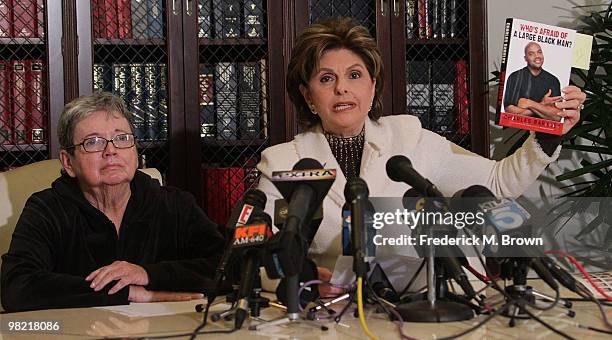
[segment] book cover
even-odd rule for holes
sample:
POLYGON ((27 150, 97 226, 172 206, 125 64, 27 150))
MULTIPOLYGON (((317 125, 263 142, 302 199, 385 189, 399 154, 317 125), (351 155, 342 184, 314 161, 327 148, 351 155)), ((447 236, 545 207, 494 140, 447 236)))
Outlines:
POLYGON ((117 38, 119 34, 119 30, 117 16, 117 12, 118 8, 116 0, 97 0, 101 3, 100 10, 100 14, 104 18, 101 23, 103 31, 101 31, 102 37, 108 39, 113 38, 117 38))
POLYGON ((411 39, 415 38, 415 28, 418 27, 418 18, 416 15, 416 0, 406 0, 406 38, 411 39))
POLYGON ((93 65, 93 91, 103 91, 112 92, 113 88, 112 73, 111 65, 103 63, 97 63, 93 65))
POLYGON ((37 33, 37 27, 36 23, 37 17, 37 9, 36 0, 20 0, 18 1, 12 1, 13 17, 13 37, 22 38, 29 38, 36 37, 37 33))
POLYGON ((261 128, 261 114, 260 107, 261 81, 260 77, 261 71, 259 62, 244 62, 238 64, 239 93, 238 104, 239 123, 240 139, 256 139, 260 138, 261 128))
POLYGON ((240 1, 236 0, 227 0, 229 1, 224 1, 218 4, 214 8, 215 34, 215 38, 221 39, 228 38, 235 38, 239 37, 241 25, 240 24, 240 1))
POLYGON ((429 61, 408 61, 406 67, 406 95, 406 105, 408 113, 414 115, 419 118, 423 127, 429 130, 429 119, 430 121, 429 113, 431 104, 430 77, 429 61))
POLYGON ((18 60, 11 60, 11 79, 10 86, 12 90, 12 94, 11 97, 12 103, 11 107, 12 117, 11 116, 13 131, 12 133, 13 137, 13 142, 16 144, 27 144, 26 124, 26 118, 27 114, 26 107, 27 96, 26 91, 26 69, 24 61, 18 60))
POLYGON ((249 38, 262 38, 264 35, 264 31, 263 27, 264 17, 263 4, 262 0, 244 0, 244 9, 243 11, 244 15, 243 19, 244 27, 244 37, 249 38))
POLYGON ((147 0, 147 15, 148 38, 156 39, 160 39, 164 38, 165 34, 164 27, 164 9, 162 4, 162 0, 147 0))
POLYGON ((214 67, 212 67, 208 64, 199 64, 199 100, 200 122, 200 137, 205 138, 213 138, 216 136, 215 117, 214 74, 214 67))
POLYGON ((147 140, 147 128, 150 121, 149 113, 145 108, 146 103, 144 93, 145 76, 144 71, 144 65, 141 63, 133 63, 129 65, 129 80, 128 99, 129 97, 128 106, 132 113, 132 122, 134 126, 134 131, 135 137, 139 140, 147 140))
POLYGON ((430 6, 430 11, 429 16, 431 17, 432 37, 435 38, 439 38, 440 36, 440 21, 441 17, 440 10, 441 4, 439 3, 444 1, 442 0, 429 0, 431 1, 430 6))
POLYGON ((10 90, 10 64, 8 61, 0 60, 0 144, 12 144, 11 112, 10 99, 11 95, 10 90))
POLYGON ((431 23, 429 13, 429 0, 418 0, 417 5, 418 26, 419 32, 419 39, 427 39, 431 37, 431 23))
POLYGON ((104 20, 103 5, 103 0, 92 0, 91 2, 92 20, 92 33, 94 39, 101 38, 105 36, 104 20))
POLYGON ((450 29, 449 28, 450 33, 450 37, 453 38, 457 36, 457 0, 446 0, 449 1, 450 29))
POLYGON ((168 136, 168 93, 167 88, 168 84, 167 77, 167 64, 160 64, 158 68, 157 67, 159 80, 158 85, 159 111, 159 117, 158 124, 159 132, 157 136, 157 140, 167 140, 168 136))
POLYGON ((215 104, 217 111, 216 123, 217 139, 222 140, 236 140, 238 128, 237 124, 238 120, 237 115, 237 94, 238 82, 236 68, 236 63, 221 62, 216 64, 215 71, 215 104))
POLYGON ((261 132, 261 138, 267 138, 269 134, 268 133, 268 101, 267 64, 267 59, 260 59, 260 65, 261 91, 261 110, 260 114, 262 134, 261 132))
POLYGON ((12 31, 12 25, 13 21, 12 16, 12 10, 11 6, 12 4, 12 0, 0 0, 0 38, 6 38, 11 37, 12 31))
POLYGON ((468 79, 468 65, 466 60, 458 60, 455 65, 456 69, 455 86, 455 101, 457 108, 457 127, 456 131, 461 135, 466 135, 470 133, 470 123, 469 102, 468 79))
POLYGON ((148 25, 147 18, 148 14, 147 3, 145 3, 149 0, 131 0, 131 6, 132 28, 132 35, 134 39, 146 39, 148 36, 148 25))
POLYGON ((37 18, 36 22, 37 32, 36 36, 40 38, 44 38, 45 32, 45 1, 43 0, 37 0, 37 18))
POLYGON ((245 189, 244 179, 245 175, 244 169, 240 167, 229 167, 225 168, 217 167, 202 167, 203 196, 206 200, 205 204, 207 214, 210 219, 219 224, 225 224, 231 212, 232 207, 237 203, 244 193, 245 189))
POLYGON ((212 20, 212 0, 198 0, 198 38, 212 38, 212 28, 211 24, 212 20))
POLYGON ((159 93, 158 92, 160 79, 159 74, 159 65, 154 63, 144 63, 144 83, 143 88, 144 112, 146 131, 146 138, 149 140, 157 140, 160 129, 159 93))
POLYGON ((433 109, 432 114, 433 126, 432 131, 439 133, 446 133, 454 131, 455 114, 454 109, 455 105, 454 101, 455 67, 455 62, 451 61, 441 61, 437 60, 432 63, 431 79, 432 87, 432 103, 433 109))
POLYGON ((43 100, 44 83, 43 82, 43 64, 41 60, 29 60, 25 61, 26 71, 26 139, 29 144, 45 143, 47 136, 45 132, 46 121, 45 123, 45 112, 43 100))
POLYGON ((508 18, 506 22, 500 70, 500 83, 498 91, 497 110, 498 125, 561 135, 563 128, 563 119, 558 116, 559 109, 554 104, 561 100, 561 88, 569 84, 572 61, 572 46, 576 35, 576 31, 559 27, 513 18, 508 18))
POLYGON ((440 36, 441 38, 445 38, 449 37, 450 25, 449 0, 440 0, 440 36))
MULTIPOLYGON (((126 63, 115 63, 112 65, 113 71, 113 93, 123 99, 126 105, 126 108, 132 113, 134 108, 131 98, 132 92, 132 85, 130 77, 131 65, 126 63)), ((143 124, 142 117, 137 117, 133 114, 132 120, 135 130, 134 134, 138 138, 142 138, 143 134, 143 124)))
POLYGON ((117 9, 118 31, 118 37, 121 39, 132 39, 132 25, 131 4, 131 0, 117 0, 117 9))

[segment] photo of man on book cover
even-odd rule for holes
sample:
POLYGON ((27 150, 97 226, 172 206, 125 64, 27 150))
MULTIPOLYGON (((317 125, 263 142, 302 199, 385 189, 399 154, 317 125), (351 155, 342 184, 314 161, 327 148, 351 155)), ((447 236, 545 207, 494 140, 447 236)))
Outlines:
POLYGON ((564 100, 561 96, 561 88, 569 84, 572 61, 572 47, 575 35, 575 31, 558 27, 516 19, 509 19, 506 24, 506 36, 504 42, 504 50, 505 58, 502 58, 502 71, 499 78, 504 80, 500 85, 498 103, 499 125, 556 134, 561 134, 563 122, 562 118, 557 115, 558 109, 554 103, 564 100))

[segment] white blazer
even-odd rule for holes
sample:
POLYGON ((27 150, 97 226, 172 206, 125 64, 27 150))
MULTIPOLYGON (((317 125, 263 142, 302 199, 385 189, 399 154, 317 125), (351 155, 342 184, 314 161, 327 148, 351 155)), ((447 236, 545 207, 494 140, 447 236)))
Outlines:
MULTIPOLYGON (((410 159, 414 168, 438 187, 446 197, 450 197, 457 191, 476 184, 487 186, 497 197, 516 197, 523 193, 537 178, 547 165, 558 158, 560 146, 551 157, 544 153, 534 138, 534 134, 512 155, 500 161, 493 161, 466 150, 438 135, 422 128, 419 119, 410 115, 384 116, 377 121, 365 120, 365 140, 359 176, 366 181, 369 189, 370 197, 400 197, 410 188, 407 184, 390 181, 386 173, 386 163, 389 158, 399 154, 404 155, 410 159)), ((293 141, 270 147, 263 151, 261 160, 257 167, 262 173, 258 187, 267 195, 266 212, 273 216, 275 200, 282 197, 270 180, 273 171, 291 170, 298 160, 306 157, 316 159, 327 168, 334 168, 338 170, 336 179, 323 203, 324 217, 310 249, 310 254, 319 266, 333 268, 337 257, 341 252, 341 210, 345 200, 343 195, 346 180, 319 125, 311 130, 297 135, 293 141)))

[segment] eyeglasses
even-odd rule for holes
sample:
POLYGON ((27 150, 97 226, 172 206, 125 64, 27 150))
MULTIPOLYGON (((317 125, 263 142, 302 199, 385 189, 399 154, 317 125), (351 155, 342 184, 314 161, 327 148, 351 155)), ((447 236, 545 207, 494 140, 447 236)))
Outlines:
POLYGON ((70 146, 65 149, 74 148, 78 146, 82 146, 85 152, 89 152, 90 153, 104 151, 106 148, 108 143, 112 142, 113 146, 118 149, 125 149, 133 147, 135 144, 135 136, 132 134, 121 134, 114 136, 111 140, 98 136, 84 139, 81 143, 70 146))

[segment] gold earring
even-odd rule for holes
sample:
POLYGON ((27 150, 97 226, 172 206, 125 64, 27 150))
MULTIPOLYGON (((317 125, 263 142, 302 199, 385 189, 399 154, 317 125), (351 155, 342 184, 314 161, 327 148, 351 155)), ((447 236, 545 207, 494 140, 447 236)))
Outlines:
POLYGON ((316 106, 315 108, 314 104, 310 103, 308 103, 309 108, 313 115, 317 115, 319 113, 316 110, 316 106))

